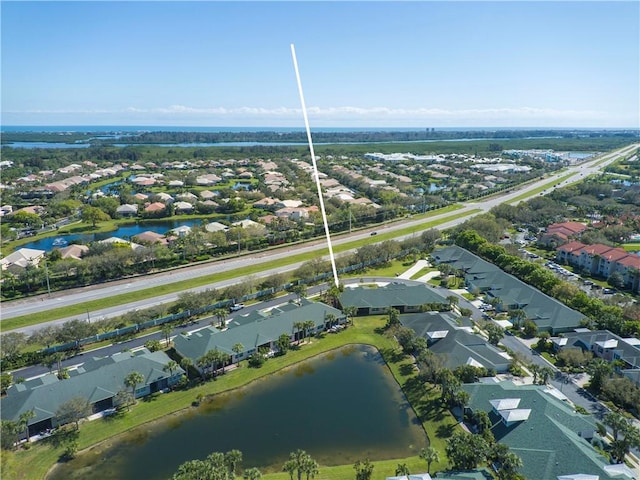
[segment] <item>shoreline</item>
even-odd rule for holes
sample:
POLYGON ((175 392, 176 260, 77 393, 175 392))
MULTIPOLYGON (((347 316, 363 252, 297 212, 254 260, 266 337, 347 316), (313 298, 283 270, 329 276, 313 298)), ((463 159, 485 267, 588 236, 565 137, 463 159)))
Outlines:
MULTIPOLYGON (((162 416, 134 426, 115 435, 102 440, 78 451, 77 456, 86 455, 97 448, 98 455, 120 443, 126 435, 131 435, 136 429, 153 427, 179 417, 198 413, 198 409, 204 406, 212 399, 219 394, 230 394, 250 387, 255 383, 266 380, 274 374, 280 374, 291 370, 303 363, 321 357, 334 354, 344 349, 354 350, 359 347, 363 347, 378 354, 385 364, 388 373, 395 383, 403 399, 407 404, 414 416, 418 420, 427 445, 431 444, 431 440, 414 406, 409 399, 381 348, 374 344, 359 342, 350 342, 317 352, 309 356, 295 361, 279 369, 262 376, 252 379, 246 383, 213 393, 207 394, 198 406, 191 405, 162 416)), ((47 471, 42 480, 50 480, 58 468, 62 466, 64 462, 56 461, 47 471)), ((376 461, 395 461, 398 459, 382 459, 376 461)), ((264 472, 265 476, 275 472, 269 471, 264 472)), ((235 368, 225 374, 232 373, 235 368)), ((210 379, 207 383, 214 381, 210 379)), ((338 467, 342 465, 329 466, 338 467)))

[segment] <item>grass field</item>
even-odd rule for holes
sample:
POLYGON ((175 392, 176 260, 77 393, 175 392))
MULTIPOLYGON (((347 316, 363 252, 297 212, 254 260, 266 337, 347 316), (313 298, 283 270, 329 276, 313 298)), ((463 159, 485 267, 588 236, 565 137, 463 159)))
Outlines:
MULTIPOLYGON (((432 446, 440 452, 440 462, 432 464, 432 471, 445 468, 446 462, 444 451, 445 441, 456 426, 456 422, 449 412, 441 406, 439 399, 439 388, 418 382, 411 357, 404 355, 393 338, 381 330, 386 320, 384 316, 355 318, 354 325, 338 334, 317 338, 284 356, 270 359, 259 369, 248 368, 243 361, 241 367, 211 381, 187 390, 175 391, 158 397, 152 402, 139 401, 130 412, 111 420, 98 420, 83 423, 80 428, 79 447, 84 449, 108 439, 112 439, 139 426, 177 412, 192 409, 191 404, 198 394, 210 396, 246 385, 258 379, 324 352, 349 344, 364 344, 374 346, 380 351, 398 383, 402 388, 423 426, 432 446)), ((8 453, 2 452, 2 480, 31 480, 42 479, 51 466, 55 464, 63 450, 45 442, 37 442, 31 449, 8 453)), ((397 459, 375 463, 374 478, 392 476, 398 463, 407 463, 413 472, 426 471, 426 464, 416 456, 405 459, 397 459)), ((338 480, 352 480, 354 476, 352 464, 338 467, 321 467, 317 479, 338 480)), ((286 479, 288 475, 281 473, 271 473, 262 477, 268 480, 286 479)))

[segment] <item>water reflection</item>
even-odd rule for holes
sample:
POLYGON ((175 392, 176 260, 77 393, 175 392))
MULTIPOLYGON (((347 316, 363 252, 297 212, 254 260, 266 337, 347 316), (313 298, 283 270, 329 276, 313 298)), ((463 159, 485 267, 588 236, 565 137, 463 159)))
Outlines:
POLYGON ((203 459, 213 451, 242 450, 244 458, 243 468, 255 466, 264 471, 279 471, 291 451, 302 448, 322 465, 353 464, 356 460, 368 457, 373 460, 399 458, 415 454, 426 445, 425 433, 378 353, 368 347, 350 347, 341 350, 341 355, 331 354, 319 357, 288 369, 284 375, 274 375, 235 392, 216 395, 186 415, 175 415, 154 424, 128 433, 105 447, 96 448, 56 470, 53 479, 93 478, 110 479, 166 479, 185 461, 197 458, 203 459))

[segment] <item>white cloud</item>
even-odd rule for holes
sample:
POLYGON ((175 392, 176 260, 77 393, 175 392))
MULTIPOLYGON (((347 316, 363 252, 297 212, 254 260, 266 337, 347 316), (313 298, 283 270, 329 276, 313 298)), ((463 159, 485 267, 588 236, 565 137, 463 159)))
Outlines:
MULTIPOLYGON (((310 122, 318 126, 413 126, 496 126, 531 127, 548 126, 623 127, 637 124, 632 112, 627 118, 612 115, 607 112, 588 110, 568 110, 522 106, 518 107, 475 108, 454 110, 450 109, 424 108, 365 107, 351 106, 324 107, 313 106, 308 108, 310 122)), ((200 124, 237 126, 246 125, 285 126, 302 124, 302 109, 282 106, 273 108, 247 106, 235 107, 205 107, 181 105, 170 105, 150 108, 133 106, 122 109, 50 110, 4 111, 4 124, 18 123, 20 119, 32 118, 31 122, 41 124, 63 118, 72 123, 83 122, 87 124, 134 124, 196 125, 200 124)))

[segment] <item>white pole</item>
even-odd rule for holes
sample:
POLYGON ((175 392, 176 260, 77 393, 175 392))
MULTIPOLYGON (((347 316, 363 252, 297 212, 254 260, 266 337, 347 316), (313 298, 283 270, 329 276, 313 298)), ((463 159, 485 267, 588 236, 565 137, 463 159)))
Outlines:
POLYGON ((301 103, 302 109, 312 162, 319 201, 329 253, 334 279, 335 286, 339 287, 339 281, 332 246, 323 198, 314 150, 311 135, 303 91, 296 56, 294 44, 291 44, 291 50, 296 76, 301 103))

